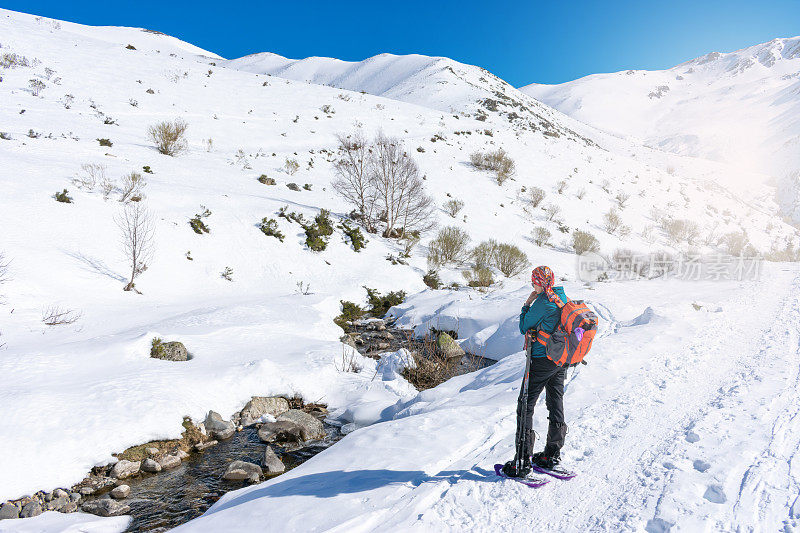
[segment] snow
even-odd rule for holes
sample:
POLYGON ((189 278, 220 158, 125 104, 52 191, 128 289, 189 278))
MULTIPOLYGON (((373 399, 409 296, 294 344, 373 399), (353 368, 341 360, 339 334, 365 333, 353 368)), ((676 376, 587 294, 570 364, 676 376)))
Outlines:
MULTIPOLYGON (((796 97, 800 83, 800 36, 774 40, 729 53, 712 53, 662 71, 624 71, 607 74, 597 74, 558 85, 531 84, 519 90, 587 124, 618 135, 638 138, 649 145, 673 153, 721 161, 762 174, 764 180, 784 180, 800 170, 798 143, 800 136, 800 102, 796 97)), ((800 189, 793 186, 791 200, 782 194, 781 202, 792 204, 800 197, 800 189)), ((733 173, 727 181, 750 181, 733 173)))
POLYGON ((33 533, 117 533, 126 529, 130 521, 130 517, 124 516, 109 518, 102 518, 89 514, 78 512, 70 514, 64 514, 51 511, 35 517, 22 520, 8 520, 0 521, 0 532, 33 533))
MULTIPOLYGON (((179 435, 183 415, 200 421, 210 408, 228 418, 254 395, 293 394, 330 406, 330 418, 349 433, 342 441, 285 475, 227 495, 202 518, 184 525, 184 530, 262 530, 265 519, 290 530, 522 530, 535 518, 542 530, 635 530, 679 527, 797 527, 797 336, 797 265, 768 265, 757 282, 661 280, 582 284, 564 227, 592 231, 607 255, 616 249, 718 252, 715 241, 672 244, 653 219, 652 208, 697 221, 704 237, 744 229, 759 251, 798 235, 778 218, 775 189, 762 175, 724 163, 669 153, 602 132, 526 96, 482 69, 443 58, 380 55, 355 65, 319 57, 297 62, 266 53, 228 62, 176 39, 131 28, 94 28, 0 10, 0 53, 24 54, 31 64, 0 70, 0 125, 11 140, 0 140, 0 252, 11 261, 10 280, 0 286, 0 404, 4 406, 0 445, 0 500, 71 485, 130 445, 179 435), (283 205, 310 218, 326 207, 337 221, 352 209, 330 191, 336 135, 360 128, 369 136, 381 130, 401 139, 418 163, 437 206, 454 197, 466 203, 457 220, 438 210, 438 223, 465 229, 475 243, 491 238, 518 245, 535 264, 550 264, 571 297, 585 299, 604 321, 588 365, 569 372, 567 461, 581 472, 577 479, 535 491, 496 479, 491 465, 512 455, 515 405, 522 369, 517 314, 530 289, 526 273, 499 280, 489 291, 425 289, 427 234, 404 266, 386 260, 402 251, 397 242, 368 234, 368 247, 356 254, 337 230, 324 253, 310 252, 301 228, 275 215, 283 205), (409 354, 386 354, 378 361, 361 357, 339 342, 341 331, 333 322, 343 300, 365 303, 364 287, 407 291, 409 299, 389 313, 422 336, 431 328, 458 330, 462 347, 500 362, 418 394, 399 374, 409 354), (104 164, 111 179, 149 165, 144 203, 154 216, 156 255, 136 283, 143 295, 122 291, 128 266, 120 253, 114 218, 122 204, 70 182, 83 163, 104 164), (189 150, 175 159, 157 153, 146 138, 147 126, 177 116, 188 121, 189 150), (505 185, 469 165, 469 153, 504 148, 519 170, 505 185), (153 337, 184 342, 193 359, 175 364, 148 357, 153 337), (620 215, 633 231, 626 238, 604 232, 601 221, 620 191, 632 196, 620 215), (541 187, 561 210, 556 221, 524 208, 522 187, 541 187), (76 311, 81 317, 72 325, 47 327, 41 312, 50 305, 76 311), (266 216, 277 220, 285 242, 263 235, 256 225, 266 216), (196 236, 187 223, 205 206, 211 233, 196 236), (535 246, 530 234, 534 226, 552 231, 550 246, 535 246), (67 187, 76 203, 56 203, 51 195, 67 187), (28 89, 31 78, 46 84, 38 97, 28 89), (358 373, 342 371, 349 356, 362 368, 358 373), (494 112, 481 103, 488 97, 503 101, 494 112), (553 187, 560 178, 570 182, 563 196, 553 187), (287 158, 300 163, 295 175, 284 169, 287 158), (257 182, 261 173, 277 180, 275 187, 257 182), (219 276, 225 267, 233 268, 233 282, 219 276), (113 147, 99 147, 98 138, 111 138, 113 147), (726 187, 732 174, 745 186, 726 187), (289 191, 292 181, 312 190, 289 191)), ((0 522, 0 530, 124 529, 126 521, 47 513, 40 518, 0 522)), ((441 271, 444 282, 463 281, 459 266, 441 271)), ((534 424, 543 429, 546 412, 538 407, 534 424)))

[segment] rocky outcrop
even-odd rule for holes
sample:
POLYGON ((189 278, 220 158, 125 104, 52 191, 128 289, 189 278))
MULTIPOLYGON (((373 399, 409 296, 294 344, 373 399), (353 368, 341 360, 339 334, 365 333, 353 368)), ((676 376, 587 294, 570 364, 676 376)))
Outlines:
POLYGON ((13 504, 8 502, 0 506, 0 520, 7 519, 14 519, 19 518, 20 510, 13 504))
POLYGON ((181 465, 181 460, 178 456, 174 455, 165 455, 159 459, 158 462, 162 470, 172 469, 177 467, 181 465))
POLYGON ((125 479, 139 472, 141 464, 139 461, 134 462, 124 459, 117 462, 113 467, 109 475, 114 478, 119 479, 125 479))
POLYGON ((34 517, 42 514, 43 510, 41 504, 37 501, 31 501, 24 506, 20 512, 19 515, 20 518, 25 518, 34 517))
POLYGON ((312 440, 324 438, 326 435, 322 422, 313 416, 303 411, 296 409, 291 409, 277 417, 278 422, 286 421, 295 424, 301 428, 301 436, 303 440, 312 440))
POLYGON ((262 471, 261 467, 253 463, 238 460, 232 462, 228 467, 226 471, 223 475, 224 479, 232 481, 240 481, 247 480, 254 483, 259 481, 262 475, 262 471))
POLYGON ((264 470, 269 474, 279 474, 285 472, 285 466, 279 458, 275 453, 270 446, 266 446, 265 453, 263 462, 264 466, 264 470))
POLYGON ((240 414, 240 424, 245 427, 253 424, 266 414, 276 417, 289 410, 289 403, 285 398, 279 397, 261 397, 255 396, 249 401, 242 410, 240 414))
POLYGON ((232 422, 224 420, 219 413, 213 411, 209 411, 205 420, 204 425, 207 431, 217 440, 224 440, 230 438, 235 432, 235 427, 232 422))
POLYGON ((82 511, 92 514, 105 517, 117 516, 125 514, 130 511, 130 507, 127 505, 108 498, 86 501, 81 507, 82 511))

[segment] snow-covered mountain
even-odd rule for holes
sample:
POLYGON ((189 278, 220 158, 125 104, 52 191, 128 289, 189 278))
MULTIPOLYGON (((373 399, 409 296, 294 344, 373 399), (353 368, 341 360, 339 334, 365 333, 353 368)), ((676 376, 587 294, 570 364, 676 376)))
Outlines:
MULTIPOLYGON (((595 235, 605 256, 617 250, 717 253, 724 234, 744 232, 759 251, 798 240, 794 228, 777 219, 774 191, 759 175, 724 163, 665 152, 610 135, 532 99, 482 69, 439 58, 380 56, 355 65, 329 60, 290 61, 262 54, 229 62, 177 39, 136 28, 93 28, 0 9, 0 254, 9 264, 8 280, 0 285, 0 398, 4 419, 0 436, 0 501, 79 482, 88 469, 129 446, 179 435, 184 414, 200 421, 210 408, 228 418, 254 395, 293 394, 327 403, 332 413, 364 427, 285 476, 230 494, 189 530, 260 529, 266 521, 293 530, 521 530, 534 508, 544 530, 619 529, 662 531, 672 522, 690 528, 707 519, 726 526, 758 523, 736 491, 771 524, 779 524, 788 488, 767 495, 759 479, 789 475, 757 458, 771 449, 770 461, 786 465, 793 448, 797 390, 786 368, 795 363, 797 284, 793 267, 771 265, 761 279, 695 282, 667 279, 585 284, 578 279, 571 237, 579 229, 595 235), (464 286, 465 263, 440 270, 444 283, 460 282, 460 290, 426 290, 428 232, 405 261, 397 261, 404 244, 370 233, 365 249, 355 252, 339 226, 353 207, 331 191, 338 133, 397 136, 420 166, 426 190, 438 206, 451 199, 465 204, 456 218, 437 208, 436 222, 466 231, 474 245, 489 238, 517 245, 534 264, 550 264, 572 297, 587 299, 604 318, 603 332, 592 351, 596 362, 572 375, 568 461, 582 465, 582 477, 571 482, 591 497, 577 506, 560 486, 552 499, 497 482, 488 467, 513 449, 513 414, 522 357, 514 318, 530 289, 529 272, 499 280, 484 293, 464 286), (409 300, 393 311, 407 327, 455 326, 463 346, 501 360, 497 365, 420 393, 372 358, 355 357, 363 372, 343 371, 341 329, 332 322, 343 300, 365 303, 364 287, 408 292, 409 300), (115 217, 122 211, 120 180, 136 170, 146 179, 142 201, 154 218, 155 254, 135 283, 143 294, 122 291, 130 267, 121 253, 115 217), (159 153, 146 135, 151 125, 178 117, 187 122, 187 150, 175 158, 159 153), (330 209, 336 227, 325 251, 310 250, 302 227, 277 213, 284 207, 309 219, 330 209), (516 173, 503 183, 470 165, 470 154, 501 148, 516 162, 516 173), (193 360, 172 364, 148 357, 153 337, 184 342, 193 360), (73 324, 46 326, 42 316, 53 310, 71 311, 73 324), (766 423, 789 428, 779 446, 769 446, 774 435, 754 434, 766 423), (694 235, 675 239, 665 221, 696 223, 694 235), (209 233, 195 234, 188 221, 207 209, 209 233), (604 219, 613 208, 628 231, 608 231, 604 219), (272 217, 284 239, 263 234, 258 224, 272 217), (525 203, 534 186, 546 194, 538 208, 525 203), (85 165, 104 169, 94 185, 88 184, 85 165), (719 186, 733 173, 747 186, 719 186), (66 188, 73 203, 57 202, 52 196, 66 188), (535 229, 551 234, 537 244, 535 229)), ((64 530, 67 518, 47 513, 38 518, 0 522, 0 529, 64 530)), ((545 410, 537 407, 537 428, 544 422, 545 410)))
POLYGON ((481 67, 460 63, 446 57, 432 57, 414 54, 400 56, 389 54, 382 54, 357 62, 348 62, 332 58, 316 57, 294 60, 271 53, 259 53, 226 62, 227 66, 245 71, 366 93, 411 103, 464 117, 471 117, 507 128, 511 126, 524 131, 536 131, 549 136, 565 135, 573 139, 581 138, 584 143, 593 142, 570 129, 571 121, 522 93, 506 82, 481 67))
MULTIPOLYGON (((649 145, 668 152, 720 161, 761 173, 776 183, 794 179, 800 171, 800 37, 777 39, 729 53, 713 52, 663 71, 631 70, 608 74, 596 74, 559 85, 532 84, 521 88, 523 92, 585 123, 618 135, 639 138, 649 145)), ((797 202, 800 189, 794 189, 794 197, 780 196, 785 210, 800 218, 797 202)))

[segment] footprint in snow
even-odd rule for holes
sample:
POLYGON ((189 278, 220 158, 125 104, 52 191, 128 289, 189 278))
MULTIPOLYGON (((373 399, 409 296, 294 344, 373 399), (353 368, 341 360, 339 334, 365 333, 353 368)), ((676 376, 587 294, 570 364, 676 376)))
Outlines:
POLYGON ((706 472, 711 466, 711 464, 703 460, 698 459, 693 462, 693 465, 696 470, 700 472, 706 472))
POLYGON ((700 439, 699 435, 696 433, 692 431, 688 431, 685 437, 687 441, 691 443, 695 443, 699 441, 700 439))
POLYGON ((722 486, 718 485, 709 485, 706 490, 703 497, 707 500, 713 503, 721 504, 726 502, 726 497, 722 486))

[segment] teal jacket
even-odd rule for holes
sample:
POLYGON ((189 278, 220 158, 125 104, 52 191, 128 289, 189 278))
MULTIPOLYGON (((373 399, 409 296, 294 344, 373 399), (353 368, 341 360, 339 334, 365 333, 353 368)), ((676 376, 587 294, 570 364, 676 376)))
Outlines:
MULTIPOLYGON (((541 330, 552 334, 555 330, 559 322, 560 314, 558 306, 547 299, 545 293, 540 293, 530 306, 523 306, 521 312, 519 319, 519 326, 520 332, 524 335, 527 330, 532 328, 537 330, 541 330)), ((546 355, 544 346, 536 341, 533 345, 532 357, 543 357, 546 355)), ((560 297, 562 301, 566 303, 567 297, 562 286, 554 286, 553 290, 560 297)))

